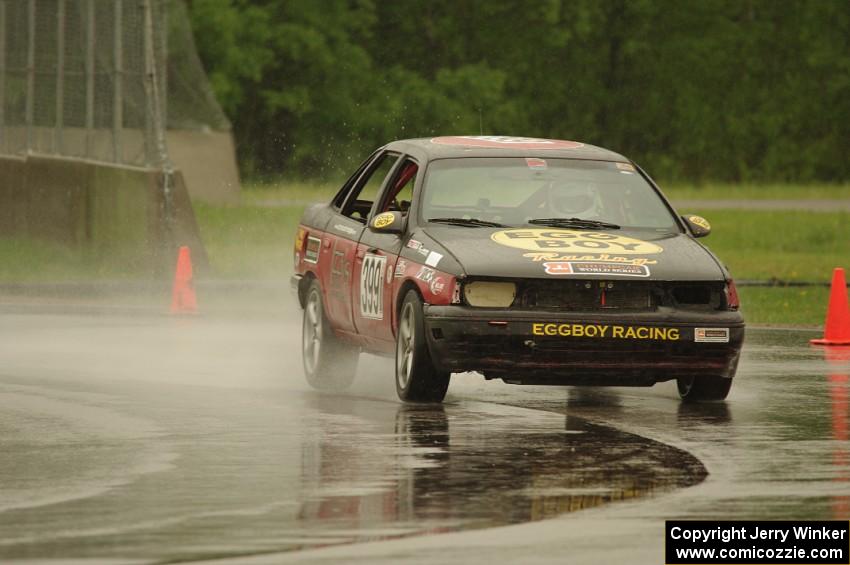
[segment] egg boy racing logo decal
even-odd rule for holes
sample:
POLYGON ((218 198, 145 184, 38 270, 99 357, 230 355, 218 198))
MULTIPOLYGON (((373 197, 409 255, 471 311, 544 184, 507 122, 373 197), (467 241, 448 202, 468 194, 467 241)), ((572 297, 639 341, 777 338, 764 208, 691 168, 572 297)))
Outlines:
POLYGON ((496 232, 491 235, 491 239, 498 244, 534 252, 588 252, 624 254, 628 255, 637 254, 654 254, 663 252, 663 248, 652 243, 632 238, 604 232, 593 232, 563 229, 511 229, 496 232))
POLYGON ((555 253, 531 252, 523 254, 523 256, 535 262, 552 261, 566 261, 570 262, 575 261, 583 261, 613 263, 628 265, 654 265, 658 263, 656 260, 642 257, 623 257, 607 254, 583 254, 567 255, 555 253))
POLYGON ((395 217, 391 212, 388 212, 377 215, 373 220, 373 226, 378 229, 386 227, 394 223, 395 217))
POLYGON ((692 223, 707 230, 711 230, 711 225, 706 219, 700 216, 692 215, 688 216, 688 220, 692 223))
POLYGON ((386 266, 386 256, 366 254, 362 264, 360 286, 360 308, 361 314, 364 318, 379 319, 383 319, 383 302, 384 274, 386 266))
POLYGON ((532 328, 532 334, 536 336, 557 337, 616 339, 671 341, 679 341, 683 339, 679 329, 672 327, 638 326, 611 325, 603 324, 557 323, 535 322, 531 324, 532 328))

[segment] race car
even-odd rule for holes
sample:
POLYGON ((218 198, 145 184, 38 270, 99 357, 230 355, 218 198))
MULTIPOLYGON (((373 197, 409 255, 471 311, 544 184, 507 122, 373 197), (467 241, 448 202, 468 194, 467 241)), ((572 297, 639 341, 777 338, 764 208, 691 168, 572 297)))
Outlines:
POLYGON ((293 288, 303 309, 302 358, 307 381, 318 389, 344 389, 352 383, 361 351, 395 357, 396 392, 403 401, 442 402, 452 373, 475 372, 513 384, 610 386, 644 386, 675 379, 683 401, 725 400, 737 368, 745 329, 735 285, 726 267, 698 239, 711 233, 708 221, 695 215, 679 216, 651 178, 635 163, 611 150, 573 141, 497 136, 452 136, 394 141, 377 150, 363 162, 330 202, 306 209, 295 236, 293 288))

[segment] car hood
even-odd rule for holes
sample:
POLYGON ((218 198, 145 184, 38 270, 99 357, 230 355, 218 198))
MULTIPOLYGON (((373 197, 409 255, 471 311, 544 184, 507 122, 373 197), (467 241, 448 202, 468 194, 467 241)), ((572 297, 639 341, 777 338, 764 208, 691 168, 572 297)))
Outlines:
POLYGON ((518 228, 477 228, 450 226, 428 226, 422 231, 435 243, 439 244, 467 276, 535 278, 568 277, 599 279, 622 278, 637 280, 690 280, 695 281, 724 280, 726 275, 716 258, 704 247, 690 236, 682 233, 659 233, 653 230, 579 230, 540 227, 518 228))

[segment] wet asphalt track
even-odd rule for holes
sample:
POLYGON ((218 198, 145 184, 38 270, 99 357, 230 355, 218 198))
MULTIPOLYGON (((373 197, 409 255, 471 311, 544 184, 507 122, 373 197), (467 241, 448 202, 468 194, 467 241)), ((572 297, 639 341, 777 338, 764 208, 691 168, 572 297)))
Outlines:
POLYGON ((243 315, 235 307, 188 319, 96 308, 57 313, 57 307, 17 306, 0 311, 0 561, 66 559, 162 562, 231 557, 238 562, 459 562, 633 562, 662 563, 663 519, 759 518, 778 519, 850 518, 850 448, 847 441, 849 352, 825 359, 823 351, 807 346, 811 331, 751 330, 737 381, 727 404, 680 406, 672 382, 649 389, 578 389, 510 386, 469 374, 454 377, 445 406, 401 405, 394 397, 390 361, 364 356, 355 388, 343 395, 314 393, 301 381, 298 313, 291 306, 243 315))

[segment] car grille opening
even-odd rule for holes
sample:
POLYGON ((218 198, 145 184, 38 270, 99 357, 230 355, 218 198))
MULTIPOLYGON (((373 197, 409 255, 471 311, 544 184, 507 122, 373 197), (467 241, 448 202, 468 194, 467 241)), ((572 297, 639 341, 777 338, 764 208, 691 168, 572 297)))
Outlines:
POLYGON ((556 281, 540 280, 538 281, 524 281, 518 294, 517 300, 520 307, 529 308, 555 309, 569 311, 602 310, 611 309, 652 310, 657 306, 652 285, 628 282, 616 282, 591 280, 556 281))
POLYGON ((612 310, 653 311, 660 307, 668 307, 686 310, 720 310, 725 304, 722 282, 679 282, 571 279, 573 280, 524 279, 511 281, 516 284, 516 296, 511 306, 515 308, 563 311, 608 311, 612 310))
POLYGON ((681 308, 698 307, 713 309, 719 309, 723 303, 723 294, 722 289, 719 285, 703 284, 687 284, 673 287, 670 293, 676 305, 681 308))
POLYGON ((710 289, 700 286, 686 286, 684 287, 678 287, 673 289, 673 296, 678 304, 709 304, 711 298, 710 289))

